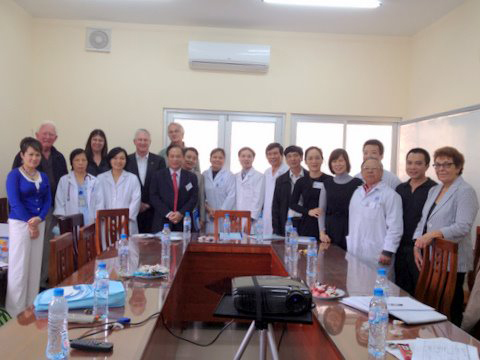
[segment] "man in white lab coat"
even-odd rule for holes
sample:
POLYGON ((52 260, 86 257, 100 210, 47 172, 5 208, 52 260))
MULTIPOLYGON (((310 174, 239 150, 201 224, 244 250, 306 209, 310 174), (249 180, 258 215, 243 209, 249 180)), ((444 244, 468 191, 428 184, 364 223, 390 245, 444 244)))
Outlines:
MULTIPOLYGON (((363 146, 363 158, 364 162, 367 158, 374 158, 380 161, 383 161, 384 149, 383 143, 376 139, 370 139, 365 142, 363 146)), ((387 170, 383 170, 382 181, 394 190, 395 190, 397 186, 401 183, 400 179, 393 173, 387 170)), ((362 173, 358 173, 355 177, 362 179, 365 183, 365 179, 363 178, 362 173)))
POLYGON ((271 167, 265 171, 264 175, 265 179, 265 191, 263 211, 263 218, 264 234, 269 235, 273 234, 272 221, 272 207, 273 197, 275 189, 276 179, 289 170, 288 166, 283 161, 283 148, 281 144, 277 143, 272 143, 267 146, 266 151, 267 159, 271 167))
POLYGON ((352 197, 349 208, 349 233, 347 237, 347 251, 359 258, 374 268, 380 266, 387 267, 390 273, 393 262, 393 257, 399 245, 403 231, 402 204, 400 196, 386 184, 382 181, 383 169, 380 159, 368 158, 362 163, 361 172, 365 184, 357 188, 352 197))
POLYGON ((241 171, 235 175, 236 193, 236 210, 250 211, 252 220, 258 220, 262 211, 264 196, 264 176, 252 167, 255 156, 255 152, 250 147, 243 147, 238 151, 239 160, 242 167, 241 171))

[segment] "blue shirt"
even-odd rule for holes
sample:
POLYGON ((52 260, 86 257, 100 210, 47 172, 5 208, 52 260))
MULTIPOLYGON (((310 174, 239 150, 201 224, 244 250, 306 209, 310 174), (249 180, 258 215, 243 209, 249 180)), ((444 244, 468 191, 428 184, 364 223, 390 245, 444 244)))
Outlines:
POLYGON ((37 216, 44 220, 51 206, 51 195, 49 181, 47 175, 41 171, 40 174, 42 180, 38 189, 33 181, 27 180, 17 167, 8 173, 6 184, 7 194, 10 207, 9 218, 23 221, 27 221, 33 217, 37 216))

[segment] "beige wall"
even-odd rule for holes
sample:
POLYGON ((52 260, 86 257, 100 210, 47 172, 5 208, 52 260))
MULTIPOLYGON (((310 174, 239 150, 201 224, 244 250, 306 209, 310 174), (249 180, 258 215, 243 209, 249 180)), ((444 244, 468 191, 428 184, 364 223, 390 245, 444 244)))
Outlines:
POLYGON ((22 137, 32 134, 30 130, 31 90, 31 17, 10 0, 0 0, 0 42, 1 46, 0 55, 0 126, 2 134, 0 145, 0 196, 5 196, 5 178, 12 164, 13 158, 19 147, 19 142, 22 137))
MULTIPOLYGON (((402 117, 406 108, 409 67, 409 39, 393 37, 349 36, 207 28, 138 25, 114 23, 108 24, 68 21, 34 20, 33 58, 34 68, 32 122, 50 119, 57 122, 59 130, 58 146, 66 155, 73 147, 83 146, 89 131, 96 127, 105 129, 110 145, 128 145, 127 150, 132 150, 131 137, 138 126, 149 128, 154 135, 153 150, 159 150, 162 144, 162 114, 164 107, 173 108, 267 112, 387 116, 402 117), (268 44, 272 46, 270 71, 264 75, 192 71, 188 66, 188 40, 200 40, 268 44), (107 54, 84 51, 85 29, 87 25, 112 27, 112 52, 107 54)), ((285 140, 289 142, 289 131, 285 131, 285 140)))
POLYGON ((424 116, 455 109, 480 103, 480 0, 470 0, 427 28, 415 35, 412 40, 412 65, 409 106, 407 112, 409 118, 424 116))

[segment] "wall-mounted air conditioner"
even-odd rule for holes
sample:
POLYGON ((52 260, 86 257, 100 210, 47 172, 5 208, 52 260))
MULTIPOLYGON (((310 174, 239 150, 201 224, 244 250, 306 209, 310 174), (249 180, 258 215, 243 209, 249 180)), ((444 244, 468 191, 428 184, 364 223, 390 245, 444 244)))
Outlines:
POLYGON ((220 43, 197 41, 189 41, 189 64, 192 69, 214 70, 221 71, 265 72, 268 71, 270 56, 270 46, 266 45, 237 44, 235 43, 220 43))

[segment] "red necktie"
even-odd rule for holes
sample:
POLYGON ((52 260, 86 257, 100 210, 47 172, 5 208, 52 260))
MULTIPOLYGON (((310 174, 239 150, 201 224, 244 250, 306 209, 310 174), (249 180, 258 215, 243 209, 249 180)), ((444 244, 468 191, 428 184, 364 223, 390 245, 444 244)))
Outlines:
POLYGON ((178 192, 177 177, 177 173, 175 172, 173 172, 172 177, 173 186, 174 194, 174 210, 172 211, 176 212, 177 211, 178 197, 178 192))

